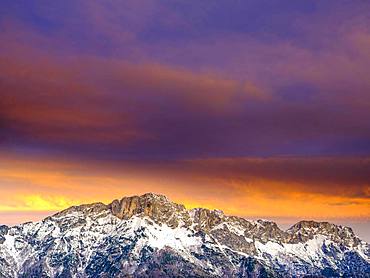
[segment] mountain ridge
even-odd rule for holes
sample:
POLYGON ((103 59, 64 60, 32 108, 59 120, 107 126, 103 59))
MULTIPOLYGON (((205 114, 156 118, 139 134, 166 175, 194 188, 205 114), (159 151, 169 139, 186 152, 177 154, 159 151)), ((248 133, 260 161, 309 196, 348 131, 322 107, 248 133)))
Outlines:
POLYGON ((303 220, 284 231, 271 221, 263 220, 250 221, 241 217, 225 215, 222 211, 202 208, 186 209, 184 205, 172 202, 165 195, 147 193, 139 196, 124 197, 108 204, 96 203, 73 206, 37 222, 30 222, 10 227, 0 225, 0 277, 183 277, 303 277, 314 274, 318 277, 337 277, 341 276, 360 277, 369 277, 370 269, 370 257, 369 244, 356 236, 351 228, 326 222, 303 220))
MULTIPOLYGON (((126 196, 120 199, 114 199, 111 203, 107 204, 101 202, 97 202, 89 203, 78 205, 74 205, 61 211, 56 213, 53 215, 46 217, 46 218, 54 216, 72 210, 76 208, 85 207, 89 207, 93 206, 104 207, 112 208, 115 204, 122 202, 122 200, 133 199, 140 199, 145 198, 148 196, 153 196, 174 204, 181 206, 185 210, 189 212, 199 210, 204 210, 206 211, 220 213, 228 217, 243 219, 252 222, 258 221, 269 222, 276 224, 276 223, 267 219, 263 219, 251 220, 244 217, 225 214, 222 210, 218 209, 210 209, 202 207, 196 207, 188 209, 184 205, 173 202, 166 196, 162 194, 156 193, 148 192, 141 195, 126 196)), ((327 226, 332 225, 336 226, 340 228, 349 229, 350 233, 354 233, 351 227, 342 225, 334 224, 327 221, 303 220, 301 220, 296 223, 291 225, 288 229, 280 229, 285 232, 291 230, 296 227, 301 226, 305 226, 308 224, 315 227, 323 225, 327 226)), ((114 216, 116 214, 113 212, 114 216)))

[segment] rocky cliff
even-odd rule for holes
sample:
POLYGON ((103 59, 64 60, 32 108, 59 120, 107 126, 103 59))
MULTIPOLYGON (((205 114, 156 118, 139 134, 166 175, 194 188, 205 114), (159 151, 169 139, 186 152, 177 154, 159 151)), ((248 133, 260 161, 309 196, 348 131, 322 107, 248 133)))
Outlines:
POLYGON ((251 221, 238 217, 226 215, 220 211, 200 208, 188 210, 182 205, 171 202, 165 196, 150 193, 140 196, 125 197, 109 204, 97 203, 71 207, 39 222, 22 224, 14 227, 0 226, 0 277, 306 277, 370 277, 370 256, 369 245, 357 237, 350 228, 339 226, 325 222, 301 221, 286 231, 282 230, 273 222, 261 220, 251 221))

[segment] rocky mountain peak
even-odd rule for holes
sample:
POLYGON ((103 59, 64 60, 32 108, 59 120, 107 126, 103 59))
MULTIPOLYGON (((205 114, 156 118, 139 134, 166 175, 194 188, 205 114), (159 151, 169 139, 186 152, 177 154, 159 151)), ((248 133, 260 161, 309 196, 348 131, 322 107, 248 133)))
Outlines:
POLYGON ((318 234, 324 235, 328 237, 332 240, 336 242, 343 243, 350 246, 356 246, 361 242, 356 236, 351 228, 345 226, 337 225, 327 222, 318 222, 310 220, 310 221, 305 220, 297 223, 287 230, 288 233, 292 235, 291 242, 306 241, 311 239, 318 234))
POLYGON ((1 244, 5 241, 5 237, 4 236, 8 233, 9 227, 5 225, 0 225, 0 244, 1 244))
POLYGON ((72 206, 53 215, 52 217, 56 218, 61 217, 75 213, 81 212, 85 214, 92 214, 100 212, 107 209, 107 205, 104 204, 100 202, 96 202, 98 203, 84 204, 80 205, 72 206))
POLYGON ((196 229, 201 229, 209 231, 211 229, 217 225, 225 221, 225 216, 221 210, 212 210, 201 208, 195 208, 190 211, 190 215, 191 215, 195 225, 196 229))
POLYGON ((115 200, 110 204, 108 206, 112 213, 112 214, 121 219, 129 219, 134 215, 142 217, 146 216, 152 219, 158 223, 165 223, 172 227, 178 226, 180 220, 188 221, 189 219, 186 214, 186 208, 182 205, 171 202, 166 196, 152 193, 147 193, 140 196, 125 197, 120 200, 115 200))
MULTIPOLYGON (((264 243, 272 240, 281 243, 295 243, 306 242, 312 239, 319 234, 324 235, 336 242, 350 246, 357 246, 361 241, 354 233, 351 228, 340 226, 327 222, 318 222, 310 220, 304 220, 295 224, 286 231, 281 230, 276 223, 265 220, 249 221, 243 218, 225 215, 221 210, 211 210, 204 208, 196 208, 187 210, 184 205, 175 203, 170 200, 164 195, 152 193, 144 193, 146 194, 124 197, 119 200, 117 199, 106 205, 102 203, 96 203, 74 206, 64 210, 52 216, 55 220, 59 218, 66 222, 64 226, 68 225, 68 220, 62 218, 65 216, 80 212, 84 215, 97 214, 103 212, 113 215, 122 220, 128 220, 134 216, 141 217, 148 217, 158 224, 165 224, 173 228, 181 226, 189 228, 191 226, 198 231, 220 234, 226 228, 231 225, 239 227, 243 232, 244 236, 252 239, 256 238, 264 243)), ((75 225, 80 225, 85 222, 81 218, 75 225)))

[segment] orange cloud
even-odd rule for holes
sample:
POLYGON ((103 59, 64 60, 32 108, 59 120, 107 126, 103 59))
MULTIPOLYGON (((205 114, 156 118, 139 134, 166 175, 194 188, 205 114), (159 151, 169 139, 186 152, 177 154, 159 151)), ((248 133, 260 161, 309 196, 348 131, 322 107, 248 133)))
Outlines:
MULTIPOLYGON (((100 201, 107 203, 114 199, 129 195, 135 195, 152 191, 167 195, 173 200, 184 204, 190 208, 199 206, 222 209, 227 213, 252 218, 302 218, 325 219, 344 218, 369 219, 370 213, 369 198, 365 196, 345 195, 333 188, 329 191, 321 192, 316 184, 313 188, 314 181, 309 181, 305 184, 287 179, 280 179, 266 172, 265 177, 248 179, 244 178, 231 178, 226 176, 217 168, 219 173, 205 171, 202 167, 195 171, 181 162, 173 162, 169 164, 147 163, 119 163, 99 162, 81 163, 77 160, 53 160, 46 158, 42 158, 30 160, 12 155, 3 155, 0 161, 1 192, 0 199, 1 206, 0 211, 4 212, 29 211, 55 211, 76 204, 100 201), (172 166, 177 163, 182 167, 172 166)), ((321 187, 327 187, 326 183, 321 179, 321 187)), ((264 163, 262 159, 257 163, 264 163)))
POLYGON ((367 157, 268 157, 266 158, 234 158, 202 159, 186 161, 186 165, 191 168, 193 172, 200 173, 226 181, 232 180, 237 181, 258 183, 262 190, 266 190, 264 183, 268 184, 272 181, 280 182, 276 187, 269 185, 267 192, 271 192, 271 194, 284 194, 285 190, 289 192, 293 191, 331 195, 369 198, 370 180, 370 159, 367 157))

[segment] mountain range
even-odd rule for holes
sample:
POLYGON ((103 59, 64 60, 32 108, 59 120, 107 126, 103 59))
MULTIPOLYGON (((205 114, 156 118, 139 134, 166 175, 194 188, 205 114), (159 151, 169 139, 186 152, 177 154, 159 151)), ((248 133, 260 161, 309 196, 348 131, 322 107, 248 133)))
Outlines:
POLYGON ((0 277, 74 277, 78 278, 91 277, 370 277, 370 245, 356 236, 351 228, 337 225, 326 222, 300 221, 287 230, 280 229, 276 223, 264 220, 251 221, 240 217, 225 215, 221 210, 211 210, 203 208, 187 209, 183 205, 171 202, 166 196, 150 193, 139 196, 125 197, 120 200, 115 200, 109 204, 96 203, 71 207, 38 222, 29 222, 11 227, 0 225, 0 277))

